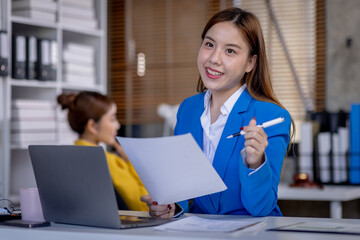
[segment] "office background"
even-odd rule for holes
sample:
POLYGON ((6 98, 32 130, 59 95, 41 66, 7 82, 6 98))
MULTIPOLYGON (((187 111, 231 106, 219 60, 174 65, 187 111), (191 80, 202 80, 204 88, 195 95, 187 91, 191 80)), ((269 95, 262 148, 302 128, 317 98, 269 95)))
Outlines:
MULTIPOLYGON (((360 96, 359 92, 360 88, 359 72, 360 60, 357 52, 360 47, 359 43, 360 37, 360 32, 358 25, 360 22, 360 16, 356 13, 360 8, 360 2, 355 0, 348 0, 344 1, 334 0, 325 0, 326 18, 326 74, 325 89, 326 109, 331 112, 336 112, 340 110, 349 111, 351 103, 360 103, 360 96)), ((284 212, 290 215, 295 214, 305 216, 314 216, 328 217, 328 211, 329 203, 321 202, 286 202, 280 201, 280 206, 287 210, 284 212)), ((345 202, 343 211, 344 217, 353 218, 360 218, 360 200, 345 202)))
MULTIPOLYGON (((340 110, 349 111, 351 102, 359 102, 357 73, 358 59, 357 52, 359 32, 356 26, 360 18, 355 13, 359 6, 357 1, 318 0, 304 1, 271 1, 271 5, 277 19, 277 25, 272 21, 266 1, 261 0, 247 1, 167 1, 163 0, 142 2, 141 0, 131 1, 109 1, 109 74, 109 92, 119 104, 119 118, 123 125, 122 131, 124 135, 144 137, 160 135, 162 119, 156 114, 156 106, 161 103, 178 104, 186 97, 195 93, 197 77, 196 63, 197 49, 200 43, 200 34, 207 19, 215 12, 223 8, 238 4, 256 13, 259 17, 262 24, 272 69, 274 88, 283 104, 287 107, 297 122, 306 118, 306 110, 336 112, 340 110), (295 77, 291 69, 275 26, 279 26, 304 96, 304 102, 296 85, 295 77), (142 58, 146 63, 143 77, 138 75, 138 68, 141 64, 142 58)), ((297 134, 297 142, 301 135, 297 134)))
MULTIPOLYGON (((106 3, 94 0, 99 28, 92 31, 62 27, 58 25, 29 24, 14 16, 10 24, 4 8, 11 0, 1 0, 2 25, 11 25, 13 32, 46 32, 45 36, 58 40, 60 55, 66 43, 75 42, 95 47, 95 85, 91 87, 71 87, 61 83, 64 79, 60 79, 52 86, 35 88, 29 92, 28 84, 11 84, 12 100, 24 94, 27 98, 38 99, 31 94, 38 95, 47 100, 52 99, 61 91, 74 92, 84 89, 96 90, 108 94, 116 100, 119 108, 118 116, 123 126, 118 134, 126 136, 143 137, 162 136, 164 120, 157 114, 157 106, 161 103, 178 104, 186 97, 196 93, 197 72, 196 59, 202 29, 208 18, 218 10, 235 5, 244 7, 262 16, 261 21, 270 28, 264 31, 269 42, 268 46, 273 52, 269 54, 273 61, 272 68, 288 69, 284 72, 274 70, 274 80, 278 81, 274 86, 281 100, 300 121, 306 117, 306 110, 296 85, 296 79, 291 71, 275 26, 269 15, 269 7, 264 0, 232 0, 110 0, 106 3), (278 54, 282 54, 282 59, 275 59, 278 54)), ((340 110, 349 111, 351 102, 360 102, 359 60, 360 18, 358 12, 360 5, 359 0, 271 0, 271 4, 291 56, 295 58, 294 65, 305 96, 309 99, 312 110, 336 112, 340 110), (292 14, 305 22, 298 24, 284 20, 292 14), (307 39, 304 34, 308 35, 313 45, 304 44, 307 39), (282 20, 280 12, 284 13, 282 20)), ((23 184, 30 186, 34 184, 28 162, 21 160, 26 157, 25 147, 11 147, 5 133, 7 128, 4 111, 9 111, 9 96, 5 97, 10 85, 2 78, 0 111, 1 127, 1 168, 5 169, 7 158, 12 173, 1 171, 2 189, 5 177, 12 179, 12 194, 16 194, 16 188, 23 184)), ((280 206, 286 216, 304 216, 329 217, 328 202, 312 202, 280 201, 280 206)), ((296 158, 290 156, 285 163, 281 181, 287 184, 291 182, 293 174, 296 170, 296 158)), ((360 218, 360 200, 355 200, 344 203, 344 217, 353 218, 360 218)), ((57 123, 56 134, 61 135, 60 123, 57 123)), ((58 0, 57 4, 68 2, 58 0)), ((57 73, 61 78, 63 73, 57 73)))
MULTIPOLYGON (((179 104, 183 98, 194 93, 196 85, 197 75, 195 60, 201 32, 206 19, 219 9, 239 4, 257 14, 262 24, 270 60, 275 91, 282 102, 289 109, 297 124, 296 142, 300 140, 301 121, 306 119, 306 103, 313 112, 326 110, 333 113, 343 110, 349 112, 351 103, 360 101, 359 89, 360 83, 356 76, 358 63, 357 44, 359 37, 357 9, 359 9, 359 2, 330 0, 324 1, 270 1, 277 20, 277 25, 271 17, 268 2, 261 0, 244 1, 171 1, 148 1, 146 5, 139 1, 124 2, 112 1, 108 3, 115 9, 113 15, 109 11, 109 58, 118 48, 118 53, 125 52, 129 47, 130 60, 120 59, 118 54, 114 55, 114 62, 109 61, 111 85, 110 92, 124 108, 118 113, 123 125, 121 134, 139 137, 161 136, 162 119, 156 114, 156 106, 163 101, 172 104, 179 104), (277 27, 279 27, 303 92, 306 102, 302 101, 296 81, 278 34, 277 27), (132 29, 123 33, 128 41, 111 43, 111 34, 119 34, 120 25, 132 29), (138 53, 146 60, 146 67, 144 76, 138 76, 138 53), (118 13, 124 11, 125 22, 118 21, 118 13), (117 66, 127 66, 125 71, 117 66), (113 26, 112 19, 116 19, 113 26)), ((329 216, 329 203, 313 202, 281 202, 284 208, 299 210, 289 214, 308 216, 322 215, 329 216), (284 204, 298 204, 288 207, 284 204)), ((297 158, 287 157, 281 179, 283 183, 290 183, 297 166, 297 158)), ((354 217, 358 216, 359 202, 349 201, 351 211, 346 211, 354 217)))

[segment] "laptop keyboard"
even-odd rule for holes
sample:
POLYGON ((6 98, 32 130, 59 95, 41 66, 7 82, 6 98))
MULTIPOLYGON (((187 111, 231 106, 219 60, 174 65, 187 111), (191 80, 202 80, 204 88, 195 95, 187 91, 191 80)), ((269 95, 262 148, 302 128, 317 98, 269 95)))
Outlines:
POLYGON ((173 219, 162 219, 147 217, 126 216, 125 216, 120 216, 121 222, 121 224, 123 227, 124 228, 141 227, 154 226, 169 222, 173 221, 173 219))
POLYGON ((131 224, 144 223, 148 223, 150 219, 150 218, 143 217, 129 216, 120 216, 121 222, 123 224, 131 224))

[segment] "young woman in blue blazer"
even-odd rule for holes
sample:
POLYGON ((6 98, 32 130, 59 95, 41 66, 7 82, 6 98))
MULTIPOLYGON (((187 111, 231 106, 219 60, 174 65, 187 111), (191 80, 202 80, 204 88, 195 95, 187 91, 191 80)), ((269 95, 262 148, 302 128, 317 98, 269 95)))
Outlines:
POLYGON ((192 200, 166 205, 159 205, 148 196, 142 196, 142 201, 147 202, 152 217, 168 218, 183 212, 214 214, 231 214, 260 216, 275 215, 282 215, 277 204, 277 191, 281 172, 290 139, 290 129, 292 121, 290 115, 275 96, 272 88, 264 41, 260 24, 255 15, 238 8, 231 8, 220 12, 213 16, 206 25, 201 36, 203 40, 199 50, 197 63, 200 76, 198 83, 198 89, 200 93, 184 100, 178 111, 175 135, 191 133, 226 185, 228 190, 196 198, 192 200), (257 125, 283 116, 285 122, 263 129, 257 125), (231 134, 239 132, 243 130, 246 134, 231 138, 226 138, 231 134))

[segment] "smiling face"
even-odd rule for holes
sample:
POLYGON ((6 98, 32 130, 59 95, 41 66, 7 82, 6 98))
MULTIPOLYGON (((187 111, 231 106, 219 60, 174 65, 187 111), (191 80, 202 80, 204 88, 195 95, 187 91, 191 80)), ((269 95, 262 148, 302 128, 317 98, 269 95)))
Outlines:
POLYGON ((250 56, 249 52, 249 48, 240 30, 231 22, 221 22, 214 25, 207 31, 199 51, 197 63, 201 78, 206 88, 212 91, 212 94, 221 94, 230 97, 241 85, 241 80, 245 74, 252 70, 256 62, 256 56, 250 56))
POLYGON ((120 127, 120 125, 116 117, 116 115, 117 109, 115 104, 112 104, 110 110, 105 113, 95 125, 96 132, 97 142, 103 142, 109 145, 112 145, 116 141, 115 138, 120 127))

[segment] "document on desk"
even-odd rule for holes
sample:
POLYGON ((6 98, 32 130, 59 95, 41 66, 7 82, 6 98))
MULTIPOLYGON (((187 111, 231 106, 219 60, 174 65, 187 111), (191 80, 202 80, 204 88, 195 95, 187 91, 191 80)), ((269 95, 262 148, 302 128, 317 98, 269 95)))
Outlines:
POLYGON ((298 232, 305 232, 324 233, 341 234, 360 235, 360 229, 358 224, 337 223, 321 222, 300 222, 293 224, 289 225, 270 229, 267 230, 270 231, 277 231, 298 232))
POLYGON ((181 201, 226 190, 226 186, 204 154, 190 133, 176 136, 153 138, 131 138, 117 137, 117 140, 123 148, 143 183, 153 200, 161 204, 167 204, 181 201))
POLYGON ((253 231, 258 227, 262 227, 262 221, 251 219, 246 218, 234 220, 224 219, 225 220, 219 219, 214 219, 204 218, 196 216, 190 216, 179 220, 161 225, 153 228, 157 230, 168 231, 183 231, 206 232, 230 232, 240 230, 244 230, 251 227, 253 231))

